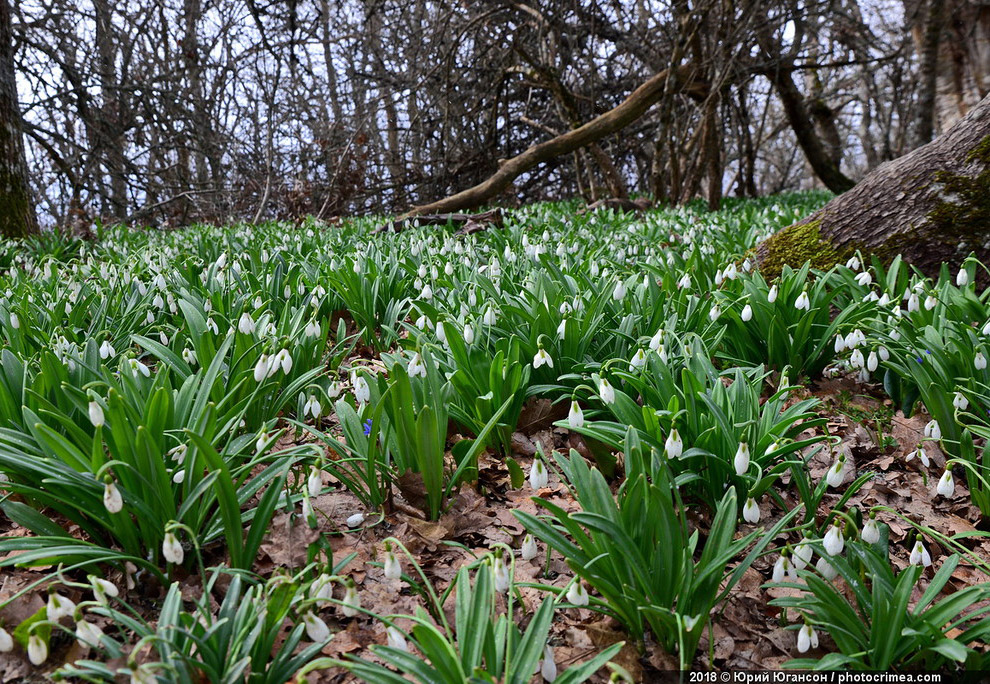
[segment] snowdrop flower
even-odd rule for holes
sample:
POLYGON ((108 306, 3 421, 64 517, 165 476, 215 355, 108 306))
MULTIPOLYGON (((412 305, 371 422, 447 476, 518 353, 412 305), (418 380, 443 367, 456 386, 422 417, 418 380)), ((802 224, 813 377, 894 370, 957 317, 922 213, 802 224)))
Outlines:
POLYGON ((724 275, 725 279, 730 280, 734 280, 738 275, 737 267, 734 262, 730 262, 727 266, 724 271, 724 275))
POLYGON ((28 649, 27 649, 30 662, 35 666, 39 666, 44 663, 48 656, 48 644, 40 638, 37 634, 32 633, 29 638, 28 649))
POLYGON ((109 603, 107 597, 116 597, 120 594, 116 585, 109 581, 90 574, 88 578, 93 588, 94 596, 99 604, 106 606, 109 603))
POLYGON ((494 326, 497 320, 495 312, 493 307, 489 306, 486 310, 483 317, 483 323, 488 326, 494 326))
POLYGON ((196 365, 198 361, 195 351, 187 347, 182 350, 181 356, 184 362, 190 365, 196 365))
POLYGON ((322 407, 315 395, 310 394, 303 408, 303 416, 311 415, 314 420, 319 418, 322 408, 322 407))
POLYGON ((821 575, 827 580, 830 581, 838 576, 838 572, 833 565, 829 562, 825 556, 819 558, 816 564, 816 568, 821 575))
POLYGON ((888 293, 884 292, 882 296, 877 301, 877 305, 880 307, 885 307, 891 303, 891 299, 888 293))
POLYGON ((855 348, 850 356, 849 362, 851 367, 855 369, 862 369, 865 364, 865 360, 861 350, 855 348))
POLYGON ((325 641, 330 637, 330 632, 329 628, 323 620, 310 611, 303 615, 303 620, 305 627, 306 634, 311 641, 318 643, 325 641))
POLYGON ((923 565, 924 567, 928 567, 932 565, 932 560, 930 555, 923 543, 919 534, 911 552, 909 560, 911 565, 923 565))
POLYGON ((844 547, 844 537, 841 525, 838 521, 830 527, 823 540, 823 545, 827 553, 831 556, 840 555, 844 547))
POLYGON ((383 566, 385 578, 391 580, 395 580, 400 578, 402 573, 400 561, 393 550, 388 546, 383 566))
POLYGON ((834 343, 834 350, 836 354, 842 353, 846 349, 845 338, 841 334, 836 336, 834 343))
POLYGON ((325 573, 321 573, 314 582, 310 585, 310 596, 316 601, 321 603, 329 601, 332 597, 332 582, 330 576, 325 573))
POLYGON ((797 648, 800 653, 805 653, 811 648, 817 648, 819 644, 819 640, 817 634, 810 624, 805 623, 798 632, 797 643, 797 648))
POLYGON ((405 638, 401 630, 394 626, 390 626, 386 627, 386 633, 389 646, 402 651, 408 652, 408 646, 405 638))
POLYGON ((500 593, 506 593, 510 586, 510 578, 508 569, 502 557, 500 548, 496 553, 494 561, 494 582, 496 590, 500 593))
POLYGON ((599 382, 599 395, 603 403, 607 404, 611 404, 615 402, 615 396, 614 389, 606 378, 601 378, 599 382))
POLYGON ((799 310, 810 310, 810 300, 806 290, 803 290, 799 295, 795 303, 795 308, 799 310))
POLYGON ((469 324, 465 324, 462 336, 464 341, 466 345, 470 345, 474 343, 475 337, 473 327, 469 324))
POLYGON ((796 578, 796 571, 785 550, 779 556, 772 569, 772 581, 775 583, 783 582, 786 577, 796 578))
POLYGON ((939 495, 950 499, 954 493, 954 481, 950 469, 946 468, 938 483, 936 490, 939 495))
POLYGON ((761 516, 761 512, 759 506, 753 497, 749 497, 745 503, 742 512, 743 518, 747 523, 755 524, 759 522, 761 516))
POLYGON ((748 471, 750 463, 750 454, 747 442, 740 442, 737 449, 734 459, 734 465, 735 471, 738 476, 742 476, 748 471))
POLYGON ((256 323, 248 312, 243 312, 238 323, 238 331, 246 335, 252 335, 255 331, 256 327, 256 323))
POLYGON ((112 514, 119 513, 123 506, 122 497, 114 481, 108 475, 106 478, 103 497, 103 502, 107 511, 112 514))
POLYGON ((626 288, 624 283, 621 279, 616 284, 612 294, 614 299, 618 301, 624 299, 626 295, 626 288))
POLYGON ((184 559, 184 551, 176 536, 173 532, 170 531, 165 533, 162 549, 163 556, 166 561, 177 565, 181 565, 184 559))
POLYGON ((572 428, 581 428, 584 424, 584 415, 577 401, 572 400, 570 410, 568 416, 568 425, 572 428))
POLYGON ((253 373, 253 377, 256 383, 260 383, 267 377, 269 377, 269 372, 272 366, 272 361, 267 354, 262 354, 259 358, 255 365, 253 373))
POLYGON ((128 363, 133 377, 136 378, 143 375, 145 378, 150 377, 150 370, 145 364, 141 363, 136 359, 128 359, 128 363))
POLYGON ((541 666, 540 671, 544 681, 550 683, 554 682, 558 674, 557 667, 555 663, 552 649, 549 645, 545 645, 544 650, 544 655, 541 666))
POLYGON ((280 366, 285 375, 289 374, 293 365, 293 361, 291 356, 287 349, 282 349, 276 354, 272 360, 272 366, 273 370, 277 370, 280 366))
POLYGON ((910 461, 917 456, 923 465, 926 467, 930 467, 930 460, 926 452, 922 446, 918 444, 918 447, 913 451, 907 454, 905 458, 906 461, 910 461))
POLYGON ((101 628, 95 624, 85 620, 81 620, 76 623, 76 637, 80 647, 85 650, 91 647, 98 646, 101 638, 104 634, 101 628))
POLYGON ((14 329, 19 329, 20 325, 19 318, 16 313, 11 312, 9 318, 11 327, 14 329))
POLYGON ((576 579, 571 585, 565 596, 568 602, 577 607, 580 607, 589 605, 590 599, 588 593, 580 579, 576 579))
POLYGON ((350 516, 346 519, 346 523, 348 527, 353 528, 360 526, 365 520, 365 516, 361 513, 355 513, 350 516))
POLYGON ((661 327, 654 335, 650 340, 649 344, 649 348, 654 351, 656 351, 661 347, 663 342, 664 332, 661 327))
POLYGON ((6 653, 12 651, 13 647, 13 638, 4 628, 0 627, 0 653, 6 653))
POLYGON ((360 606, 360 598, 355 584, 352 578, 347 578, 345 592, 342 602, 341 611, 347 617, 353 617, 358 615, 360 606))
POLYGON ((301 504, 301 511, 303 519, 309 524, 311 528, 315 529, 317 522, 316 516, 312 504, 311 499, 306 495, 304 495, 301 504))
POLYGON ((974 367, 978 370, 982 370, 986 369, 987 365, 987 360, 982 352, 977 352, 974 359, 974 367))
POLYGON ((317 337, 321 334, 321 330, 320 325, 316 320, 312 320, 307 323, 303 334, 307 337, 317 337))
POLYGON ((665 442, 665 452, 669 458, 675 459, 681 457, 683 453, 683 442, 675 426, 670 432, 665 442))
POLYGON ((541 345, 533 360, 533 370, 537 369, 546 364, 550 368, 554 367, 553 359, 545 350, 541 345))
POLYGON ((431 300, 433 297, 433 291, 429 283, 425 283, 420 294, 420 299, 427 300, 431 300))
POLYGON ((105 424, 105 418, 103 410, 99 403, 95 401, 90 401, 88 405, 88 411, 90 420, 93 426, 99 428, 105 424))
POLYGON ((425 363, 419 352, 415 352, 408 364, 407 371, 410 378, 417 377, 417 376, 425 378, 427 375, 427 371, 425 363))
POLYGON ((982 330, 982 334, 986 335, 990 335, 990 321, 989 321, 983 326, 982 330))
POLYGON ((770 289, 767 296, 768 303, 774 303, 778 295, 778 288, 775 283, 770 289))
POLYGON ((910 313, 916 312, 920 310, 920 301, 919 297, 917 293, 912 293, 908 299, 907 307, 907 311, 910 313))
POLYGON ((877 521, 871 516, 864 525, 861 534, 862 540, 867 543, 874 544, 878 542, 880 538, 880 530, 877 521))
POLYGON ((531 560, 537 556, 538 552, 538 548, 534 538, 533 538, 532 534, 527 534, 524 538, 521 548, 521 558, 527 561, 531 560))
POLYGON ((351 377, 352 385, 355 399, 359 406, 361 406, 370 401, 370 387, 367 381, 363 375, 358 375, 355 371, 351 377))
POLYGON ((860 261, 858 257, 854 255, 846 262, 846 267, 852 270, 858 270, 860 267, 860 261))
POLYGON ((800 570, 806 568, 813 558, 814 550, 808 538, 804 537, 794 548, 793 561, 796 570, 800 570))
POLYGON ((747 322, 751 320, 752 316, 752 308, 750 304, 746 304, 741 312, 740 317, 743 322, 747 322))
POLYGON ((215 334, 219 334, 218 327, 215 321, 211 318, 207 318, 206 325, 207 329, 211 330, 215 334))
POLYGON ((530 486, 535 490, 538 490, 547 486, 548 484, 548 473, 546 468, 541 459, 534 459, 530 472, 529 479, 530 486))
POLYGON ((714 276, 714 283, 716 286, 720 286, 724 280, 724 276, 722 270, 718 268, 714 276))
POLYGON ((62 596, 53 590, 49 593, 47 605, 47 618, 55 623, 64 617, 72 616, 76 608, 75 603, 67 598, 62 596))
POLYGON ((115 349, 108 340, 104 340, 99 349, 99 354, 101 359, 105 360, 116 355, 115 349))
POLYGON ((828 486, 833 487, 839 487, 842 483, 845 477, 845 457, 843 454, 839 454, 835 461, 826 474, 826 481, 828 486))
POLYGON ((857 274, 855 278, 856 282, 861 286, 869 286, 872 282, 872 277, 871 273, 867 271, 864 271, 857 274))
POLYGON ((869 372, 873 372, 877 370, 879 363, 879 359, 876 351, 871 351, 868 358, 866 362, 866 367, 869 372))
POLYGON ((718 304, 714 304, 711 309, 709 313, 709 319, 713 322, 719 318, 721 314, 720 308, 718 304))
POLYGON ((677 287, 680 289, 684 289, 688 288, 691 284, 691 277, 686 273, 677 281, 677 287))
POLYGON ((956 279, 956 283, 957 287, 962 288, 966 286, 969 282, 969 275, 965 268, 966 267, 961 267, 957 274, 956 279))
POLYGON ((640 347, 630 360, 629 367, 630 372, 634 372, 636 370, 645 366, 647 359, 646 355, 643 349, 640 347))

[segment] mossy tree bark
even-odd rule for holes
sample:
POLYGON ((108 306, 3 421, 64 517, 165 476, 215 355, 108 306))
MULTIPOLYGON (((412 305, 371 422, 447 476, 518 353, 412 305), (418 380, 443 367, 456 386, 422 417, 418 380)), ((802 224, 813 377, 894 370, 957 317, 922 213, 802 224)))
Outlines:
POLYGON ((14 71, 14 61, 10 6, 7 0, 0 0, 0 235, 7 237, 22 237, 37 231, 37 222, 29 190, 14 71))
POLYGON ((990 99, 989 95, 950 129, 933 141, 897 159, 880 165, 851 190, 835 198, 819 211, 774 235, 758 247, 757 251, 764 273, 776 274, 785 263, 796 267, 809 259, 816 267, 826 267, 846 259, 858 250, 888 260, 900 253, 909 262, 928 274, 936 274, 943 262, 957 263, 973 252, 983 260, 990 259, 990 99))

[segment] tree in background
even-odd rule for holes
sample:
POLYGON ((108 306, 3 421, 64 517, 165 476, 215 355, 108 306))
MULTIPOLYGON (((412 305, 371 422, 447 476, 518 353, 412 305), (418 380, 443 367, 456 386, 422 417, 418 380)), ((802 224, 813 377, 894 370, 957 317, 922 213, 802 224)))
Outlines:
POLYGON ((0 235, 7 237, 22 237, 37 231, 37 223, 28 181, 14 68, 14 50, 11 21, 11 11, 7 0, 1 0, 0 5, 0 235))

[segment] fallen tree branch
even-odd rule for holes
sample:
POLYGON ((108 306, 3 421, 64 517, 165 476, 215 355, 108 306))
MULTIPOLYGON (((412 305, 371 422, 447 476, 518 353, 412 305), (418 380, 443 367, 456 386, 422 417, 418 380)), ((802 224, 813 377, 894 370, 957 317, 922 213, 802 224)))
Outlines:
POLYGON ((496 208, 484 212, 473 214, 456 213, 434 214, 425 214, 412 217, 401 217, 385 224, 375 230, 374 234, 389 232, 397 233, 411 227, 426 225, 435 225, 439 226, 456 225, 461 226, 457 233, 468 234, 485 230, 489 226, 502 227, 504 218, 501 208, 496 208))
POLYGON ((415 207, 402 216, 400 220, 413 217, 454 212, 479 206, 489 201, 511 185, 516 178, 535 166, 593 143, 621 130, 642 116, 663 97, 668 85, 677 92, 698 96, 706 95, 709 87, 700 77, 700 70, 691 64, 660 72, 634 90, 622 103, 581 126, 549 140, 530 147, 520 154, 502 163, 494 174, 478 185, 432 203, 415 207))

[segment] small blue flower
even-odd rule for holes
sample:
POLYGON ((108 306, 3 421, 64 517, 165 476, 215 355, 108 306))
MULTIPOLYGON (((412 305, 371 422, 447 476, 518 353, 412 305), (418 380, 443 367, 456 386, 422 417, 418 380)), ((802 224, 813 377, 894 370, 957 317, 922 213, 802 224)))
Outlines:
POLYGON ((372 428, 372 419, 368 419, 363 423, 364 433, 365 436, 370 436, 372 428))
POLYGON ((923 360, 920 356, 916 358, 916 360, 919 364, 923 363, 923 360))

